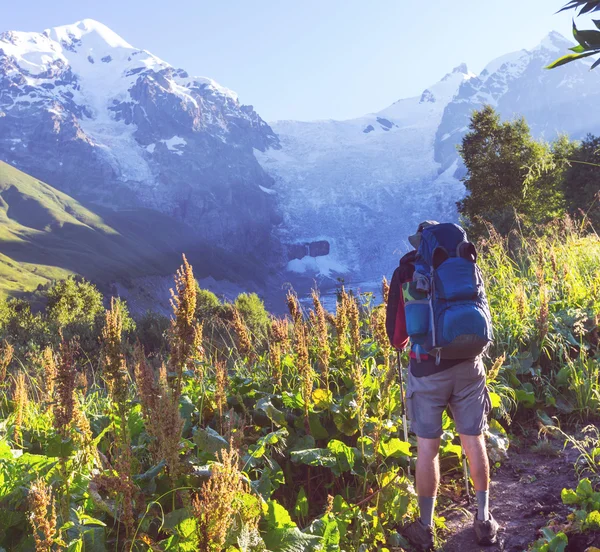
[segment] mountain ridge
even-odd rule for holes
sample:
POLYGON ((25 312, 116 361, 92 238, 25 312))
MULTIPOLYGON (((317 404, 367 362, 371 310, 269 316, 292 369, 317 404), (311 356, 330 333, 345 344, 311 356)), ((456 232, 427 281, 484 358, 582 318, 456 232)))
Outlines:
POLYGON ((600 97, 600 74, 589 71, 589 63, 571 64, 553 72, 543 69, 572 43, 558 33, 552 31, 533 49, 514 52, 494 59, 476 76, 463 63, 417 96, 400 99, 381 111, 344 121, 290 122, 271 123, 280 140, 281 149, 255 153, 262 165, 275 179, 284 215, 283 239, 326 240, 332 244, 329 260, 322 259, 323 270, 313 264, 287 266, 311 278, 334 278, 342 274, 347 281, 374 280, 392 271, 401 253, 410 247, 405 238, 425 219, 458 220, 455 204, 466 193, 460 179, 465 172, 456 150, 468 128, 472 111, 490 102, 505 119, 525 115, 535 136, 551 139, 562 131, 578 139, 600 127, 600 115, 595 108, 600 97), (574 95, 575 86, 582 94, 574 95), (344 270, 333 271, 332 265, 344 270))
POLYGON ((188 225, 197 238, 232 251, 259 251, 266 255, 271 247, 271 232, 279 217, 274 199, 269 192, 273 182, 256 161, 253 149, 278 148, 278 140, 270 128, 251 107, 240 104, 236 94, 205 77, 190 77, 183 69, 176 69, 147 51, 135 48, 103 25, 91 19, 47 30, 42 33, 5 32, 0 35, 0 158, 80 199, 118 209, 143 207, 158 210, 188 225))

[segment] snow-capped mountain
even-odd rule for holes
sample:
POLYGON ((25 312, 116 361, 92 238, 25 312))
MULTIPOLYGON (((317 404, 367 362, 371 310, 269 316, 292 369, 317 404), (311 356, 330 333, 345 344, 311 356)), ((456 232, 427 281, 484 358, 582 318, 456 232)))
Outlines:
POLYGON ((250 106, 241 105, 234 93, 210 79, 190 76, 183 70, 174 68, 149 52, 132 46, 105 26, 91 19, 41 32, 5 32, 0 35, 0 159, 80 199, 117 208, 148 207, 159 210, 187 223, 200 238, 239 251, 265 250, 272 228, 279 220, 271 187, 273 182, 256 160, 253 152, 279 147, 278 137, 250 106))
POLYGON ((280 139, 281 148, 255 153, 261 165, 274 176, 284 215, 283 240, 300 241, 328 240, 331 246, 329 256, 290 261, 288 268, 311 276, 318 274, 350 273, 358 280, 376 279, 392 270, 400 253, 408 247, 407 235, 413 233, 419 222, 426 219, 456 220, 455 202, 465 194, 461 181, 462 171, 457 147, 466 131, 472 111, 490 102, 504 117, 525 116, 536 135, 551 139, 561 132, 577 137, 600 132, 600 72, 589 72, 590 64, 581 62, 550 71, 543 69, 547 64, 564 53, 572 44, 558 33, 551 33, 532 51, 523 50, 494 60, 478 75, 471 73, 463 63, 418 97, 400 100, 382 111, 353 120, 305 122, 283 121, 270 124, 280 139))
POLYGON ((289 270, 309 277, 342 274, 358 280, 376 279, 392 270, 401 252, 408 247, 406 238, 422 219, 456 219, 455 202, 463 196, 462 171, 456 148, 466 131, 472 111, 489 102, 506 118, 524 114, 536 135, 551 139, 560 131, 575 137, 600 132, 600 71, 589 72, 590 63, 580 62, 547 72, 543 67, 572 45, 558 33, 550 33, 535 50, 514 52, 493 61, 477 76, 462 64, 414 98, 402 99, 382 111, 348 121, 278 122, 269 127, 250 106, 241 105, 235 93, 206 78, 190 76, 146 51, 134 47, 99 22, 86 20, 40 33, 10 32, 0 33, 0 159, 68 193, 83 203, 121 210, 150 207, 186 223, 199 242, 278 261, 289 270))

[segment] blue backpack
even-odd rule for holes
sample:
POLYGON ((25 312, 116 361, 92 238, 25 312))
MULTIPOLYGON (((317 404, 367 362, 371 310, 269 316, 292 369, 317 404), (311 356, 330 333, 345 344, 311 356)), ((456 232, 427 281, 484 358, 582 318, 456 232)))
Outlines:
POLYGON ((492 322, 481 272, 476 263, 477 255, 474 245, 468 241, 465 231, 457 224, 445 223, 426 227, 423 231, 415 262, 415 270, 411 284, 414 300, 408 300, 405 304, 407 331, 418 359, 422 353, 435 356, 437 364, 442 359, 462 359, 473 358, 483 353, 493 339, 492 322))

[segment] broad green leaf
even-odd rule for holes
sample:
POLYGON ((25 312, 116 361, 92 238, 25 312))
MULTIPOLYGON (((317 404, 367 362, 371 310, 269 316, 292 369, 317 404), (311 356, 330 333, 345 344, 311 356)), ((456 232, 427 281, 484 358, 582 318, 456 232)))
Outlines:
POLYGON ((580 481, 578 485, 576 490, 577 496, 583 499, 590 498, 593 494, 593 488, 589 479, 585 478, 580 481))
POLYGON ((81 525, 86 526, 91 525, 103 527, 106 527, 106 524, 103 522, 86 514, 78 514, 78 519, 81 525))
POLYGON ((312 398, 313 404, 315 408, 320 409, 327 409, 332 402, 332 395, 331 391, 320 388, 313 390, 312 398))
POLYGON ((256 408, 263 411, 274 424, 280 427, 287 425, 284 413, 276 408, 272 403, 270 398, 266 397, 259 400, 256 405, 256 408))
POLYGON ((13 459, 13 455, 11 451, 11 448, 5 440, 0 440, 0 459, 7 459, 11 460, 13 459))
POLYGON ((561 492, 561 499, 564 504, 569 505, 578 504, 580 500, 577 494, 574 490, 564 488, 561 492))
POLYGON ((329 442, 326 448, 331 451, 335 456, 336 463, 332 470, 337 477, 344 472, 349 471, 353 468, 356 460, 356 450, 348 446, 342 442, 334 439, 329 442))
POLYGON ((317 536, 309 535, 305 534, 296 527, 277 529, 268 532, 264 537, 264 542, 270 552, 307 552, 312 550, 322 542, 322 538, 317 536))
POLYGON ((215 454, 228 447, 228 443, 221 435, 211 428, 198 428, 195 433, 193 439, 194 442, 202 452, 206 452, 211 454, 215 454))
POLYGON ((296 502, 294 509, 294 513, 297 518, 306 518, 308 515, 309 504, 304 487, 301 487, 297 497, 296 502))
POLYGON ((385 458, 390 458, 388 457, 396 458, 404 456, 412 456, 410 449, 410 443, 406 442, 394 437, 390 439, 386 442, 380 440, 379 448, 378 452, 385 458))
POLYGON ((585 528, 588 530, 595 531, 600 530, 600 511, 594 510, 587 515, 585 522, 585 528))
POLYGON ((287 408, 302 409, 304 408, 304 402, 299 392, 294 394, 289 392, 282 392, 282 400, 284 404, 287 408))
POLYGON ((515 389, 515 396, 518 403, 526 408, 533 408, 536 402, 534 393, 523 389, 515 389))
POLYGON ((153 479, 158 476, 166 465, 166 461, 163 460, 155 466, 154 466, 142 474, 138 474, 132 478, 137 482, 149 481, 153 479))
POLYGON ((164 520, 162 526, 165 530, 170 531, 175 529, 179 525, 186 519, 190 516, 190 512, 188 508, 180 508, 168 513, 164 516, 164 520))
POLYGON ((489 394, 492 408, 497 408, 501 406, 501 398, 498 394, 494 392, 490 392, 489 394))
POLYGON ((298 451, 292 451, 290 454, 291 461, 295 463, 300 463, 312 466, 317 466, 333 468, 337 465, 337 460, 334 454, 329 450, 316 448, 314 449, 310 449, 298 451))
POLYGON ((309 424, 311 435, 317 440, 321 439, 326 439, 329 437, 329 433, 326 430, 321 423, 319 415, 316 413, 309 413, 309 424))
POLYGON ((290 515, 286 509, 275 500, 269 500, 267 503, 268 510, 267 511, 267 523, 269 529, 296 528, 296 524, 292 520, 290 515))

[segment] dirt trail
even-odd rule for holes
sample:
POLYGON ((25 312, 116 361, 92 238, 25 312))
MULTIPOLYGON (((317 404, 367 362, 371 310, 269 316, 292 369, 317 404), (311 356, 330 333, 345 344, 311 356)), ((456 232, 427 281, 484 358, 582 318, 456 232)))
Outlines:
MULTIPOLYGON (((508 459, 492 475, 490 499, 490 507, 493 514, 502 527, 498 544, 491 547, 480 547, 476 543, 472 526, 473 520, 472 513, 467 516, 456 509, 449 509, 440 513, 446 518, 450 534, 440 552, 474 552, 478 551, 499 552, 522 552, 527 550, 529 544, 539 537, 539 530, 553 518, 564 522, 570 510, 562 504, 560 496, 562 488, 573 488, 578 484, 573 467, 578 455, 577 451, 570 449, 562 451, 558 442, 554 445, 562 452, 557 456, 545 456, 523 448, 511 447, 508 459)), ((588 546, 599 545, 598 536, 591 535, 578 539, 571 539, 567 551, 572 552, 583 552, 588 546)), ((464 499, 461 507, 469 509, 464 499)))

